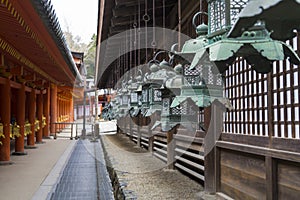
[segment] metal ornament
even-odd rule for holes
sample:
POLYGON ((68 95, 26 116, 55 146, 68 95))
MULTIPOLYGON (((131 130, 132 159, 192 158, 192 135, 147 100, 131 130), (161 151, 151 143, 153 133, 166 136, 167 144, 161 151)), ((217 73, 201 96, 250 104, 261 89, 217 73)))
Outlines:
POLYGON ((298 26, 300 21, 299 16, 292 12, 289 12, 300 8, 300 1, 269 0, 263 1, 252 0, 254 1, 244 0, 208 0, 208 11, 209 29, 207 37, 209 41, 209 45, 205 47, 209 54, 209 59, 216 64, 220 73, 225 72, 237 57, 242 57, 259 73, 267 73, 271 71, 273 61, 283 60, 287 58, 294 64, 299 64, 300 60, 298 56, 292 48, 284 42, 275 39, 286 39, 291 38, 290 28, 298 26), (285 29, 277 23, 277 19, 285 19, 280 21, 282 26, 283 20, 289 28, 285 29), (285 13, 293 13, 285 16, 285 13), (280 9, 289 10, 286 12, 280 9))

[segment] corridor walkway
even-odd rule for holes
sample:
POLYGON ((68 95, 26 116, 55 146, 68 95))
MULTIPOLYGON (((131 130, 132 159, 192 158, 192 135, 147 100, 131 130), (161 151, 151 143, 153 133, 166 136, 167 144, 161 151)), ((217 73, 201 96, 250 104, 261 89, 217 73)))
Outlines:
POLYGON ((94 200, 98 199, 105 200, 113 199, 113 195, 112 188, 109 177, 108 173, 107 173, 102 149, 101 144, 97 141, 83 140, 79 140, 76 145, 58 183, 54 192, 52 193, 51 198, 53 200, 60 200, 75 199, 82 200, 89 199, 94 200))

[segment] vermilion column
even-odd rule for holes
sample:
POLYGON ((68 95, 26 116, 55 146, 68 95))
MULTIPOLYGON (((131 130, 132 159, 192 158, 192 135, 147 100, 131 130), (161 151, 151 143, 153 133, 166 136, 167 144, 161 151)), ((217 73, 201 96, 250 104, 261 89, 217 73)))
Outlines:
POLYGON ((73 122, 74 120, 74 105, 73 96, 70 100, 70 109, 69 107, 70 111, 70 121, 73 122))
POLYGON ((31 134, 27 135, 27 147, 25 148, 36 148, 35 145, 35 124, 36 106, 36 96, 35 89, 32 89, 32 90, 29 96, 29 122, 31 125, 31 134))
POLYGON ((11 107, 10 85, 10 81, 8 78, 5 83, 2 87, 1 95, 2 100, 1 107, 1 115, 3 126, 3 133, 5 137, 6 138, 1 137, 0 140, 2 143, 2 145, 0 145, 0 163, 6 163, 10 161, 10 127, 11 107))
MULTIPOLYGON (((58 98, 57 105, 58 110, 57 113, 57 118, 60 119, 61 122, 61 102, 58 98)), ((58 125, 58 129, 60 133, 61 130, 61 125, 62 124, 58 125)))
MULTIPOLYGON (((62 100, 61 103, 61 115, 64 117, 63 122, 65 122, 65 100, 62 100)), ((64 123, 62 127, 65 128, 65 124, 64 123)))
POLYGON ((20 127, 20 136, 15 138, 15 153, 14 151, 13 155, 26 155, 26 153, 24 151, 24 141, 25 123, 25 110, 26 100, 25 95, 26 97, 25 89, 25 85, 23 84, 19 90, 18 92, 17 107, 17 115, 16 117, 17 123, 20 127))
POLYGON ((41 94, 37 95, 37 118, 39 121, 39 127, 40 127, 36 134, 36 143, 42 143, 42 138, 43 134, 42 125, 43 107, 43 95, 41 90, 41 94))
POLYGON ((46 94, 44 99, 43 110, 44 115, 46 118, 46 124, 43 130, 43 137, 48 138, 50 135, 49 128, 50 128, 49 124, 50 120, 49 116, 50 108, 50 88, 49 86, 46 90, 46 94))
POLYGON ((55 128, 55 124, 53 123, 57 122, 57 86, 53 84, 51 84, 51 92, 50 97, 51 95, 50 102, 50 132, 53 136, 55 132, 56 131, 55 128))

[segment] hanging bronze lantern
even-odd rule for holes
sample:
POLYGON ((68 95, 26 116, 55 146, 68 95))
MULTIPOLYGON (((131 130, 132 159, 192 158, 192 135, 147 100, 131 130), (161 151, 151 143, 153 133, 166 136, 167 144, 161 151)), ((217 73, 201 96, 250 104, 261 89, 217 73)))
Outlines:
POLYGON ((161 93, 162 106, 161 115, 161 120, 156 122, 152 128, 153 129, 160 125, 162 131, 168 131, 180 124, 180 125, 184 126, 189 129, 195 128, 196 124, 196 120, 191 118, 196 117, 194 110, 191 106, 187 104, 183 105, 178 105, 171 108, 171 104, 176 97, 176 96, 180 95, 182 85, 183 85, 182 69, 179 67, 175 67, 173 72, 168 72, 168 77, 161 88, 160 87, 161 93))
POLYGON ((146 83, 145 88, 147 88, 149 97, 147 113, 146 111, 145 115, 147 118, 156 112, 161 112, 162 106, 162 93, 161 88, 167 79, 175 75, 175 74, 172 68, 164 61, 163 62, 159 64, 158 61, 154 61, 154 63, 148 63, 151 64, 150 68, 150 72, 146 77, 146 83))
MULTIPOLYGON (((271 71, 273 67, 273 61, 283 60, 287 58, 294 64, 299 64, 300 60, 298 56, 292 48, 284 42, 271 39, 271 31, 275 31, 279 29, 268 29, 265 27, 274 27, 276 23, 270 26, 268 24, 270 20, 263 15, 264 11, 261 11, 261 7, 265 8, 269 8, 279 4, 281 2, 292 9, 294 9, 292 5, 296 4, 299 10, 300 4, 293 1, 293 3, 283 3, 283 1, 265 1, 233 0, 208 0, 208 14, 209 28, 207 37, 209 41, 209 45, 205 47, 209 53, 209 59, 216 64, 220 73, 223 73, 233 62, 237 57, 243 57, 258 73, 267 73, 271 71), (237 16, 241 12, 241 19, 237 16), (260 14, 257 15, 258 9, 260 14)), ((273 15, 283 11, 273 8, 273 15)), ((298 15, 297 18, 297 22, 300 22, 298 15)), ((195 61, 193 67, 197 64, 195 61)), ((273 16, 273 19, 278 18, 273 16)), ((295 22, 290 17, 291 21, 295 22)), ((201 58, 201 55, 196 56, 201 58)))
POLYGON ((142 74, 141 74, 135 78, 135 80, 132 79, 128 81, 128 89, 130 93, 130 104, 129 113, 131 117, 136 117, 140 114, 142 102, 142 74))
POLYGON ((255 69, 258 73, 267 73, 272 70, 274 61, 282 60, 289 58, 291 63, 296 64, 300 64, 300 59, 291 46, 279 40, 288 39, 292 39, 291 28, 299 28, 300 19, 299 15, 289 14, 285 18, 280 10, 281 9, 285 10, 289 8, 293 10, 300 7, 300 3, 293 1, 266 1, 232 0, 208 0, 208 24, 207 28, 203 23, 198 26, 194 23, 197 15, 207 14, 201 11, 194 16, 193 21, 198 37, 194 39, 185 42, 181 52, 171 51, 178 55, 184 52, 184 60, 186 60, 191 64, 191 68, 195 68, 198 63, 205 53, 208 53, 210 61, 214 62, 217 67, 214 73, 222 73, 226 71, 231 64, 235 61, 237 57, 243 57, 251 67, 255 69), (282 25, 286 19, 288 23, 286 32, 275 22, 276 16, 282 16, 279 21, 282 25), (273 33, 278 30, 278 34, 273 33), (264 8, 263 11, 259 8, 264 8))
POLYGON ((120 90, 119 88, 116 92, 116 96, 112 99, 114 99, 114 104, 113 109, 114 117, 115 119, 119 119, 119 115, 120 109, 119 111, 120 101, 120 96, 119 92, 120 94, 120 90))
POLYGON ((126 82, 123 81, 122 84, 122 88, 120 89, 119 90, 117 94, 118 106, 118 118, 123 118, 127 116, 128 115, 129 105, 129 92, 126 86, 127 85, 126 82))

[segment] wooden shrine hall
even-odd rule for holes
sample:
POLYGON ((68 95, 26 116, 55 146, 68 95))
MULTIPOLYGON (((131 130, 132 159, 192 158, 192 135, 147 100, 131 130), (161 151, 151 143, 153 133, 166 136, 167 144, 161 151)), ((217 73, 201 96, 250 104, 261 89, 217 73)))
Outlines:
POLYGON ((163 1, 147 0, 101 0, 99 11, 96 80, 97 88, 102 89, 113 88, 115 97, 107 109, 107 116, 114 116, 117 121, 119 133, 129 137, 137 146, 146 149, 159 159, 166 163, 166 167, 178 170, 192 177, 204 186, 206 193, 230 197, 227 199, 299 199, 300 191, 300 105, 299 101, 300 79, 300 71, 299 62, 295 63, 291 57, 282 55, 282 59, 273 59, 277 52, 274 46, 267 50, 268 42, 279 44, 289 48, 291 53, 299 61, 300 49, 299 27, 300 19, 297 14, 300 5, 299 1, 293 0, 256 1, 246 0, 192 0, 188 1, 178 0, 163 1), (217 112, 216 106, 202 104, 205 94, 194 95, 198 89, 191 91, 189 87, 197 88, 205 82, 208 88, 212 75, 203 74, 205 69, 211 70, 214 65, 218 67, 219 76, 222 77, 222 92, 232 105, 232 109, 225 109, 217 112), (194 112, 196 128, 192 129, 186 116, 194 112), (175 84, 179 73, 189 83, 175 84), (167 66, 170 72, 174 69, 174 78, 167 78, 167 66), (179 58, 192 56, 192 60, 187 61, 179 58), (258 30, 264 30, 267 34, 263 37, 258 30), (249 44, 260 48, 248 48, 249 44), (258 44, 259 39, 267 42, 258 44), (190 107, 201 104, 200 108, 190 107), (197 80, 193 78, 197 73, 197 80), (212 145, 211 149, 205 147, 212 145), (168 92, 167 87, 173 92, 168 92))
POLYGON ((80 83, 81 77, 73 59, 72 55, 66 44, 65 39, 50 1, 33 1, 27 0, 23 1, 3 0, 0 3, 0 105, 0 162, 5 164, 10 162, 10 154, 25 155, 24 148, 36 148, 35 143, 43 143, 43 138, 49 137, 55 131, 54 122, 64 122, 73 121, 73 100, 72 91, 76 80, 80 83), (14 149, 10 148, 14 145, 14 149))

